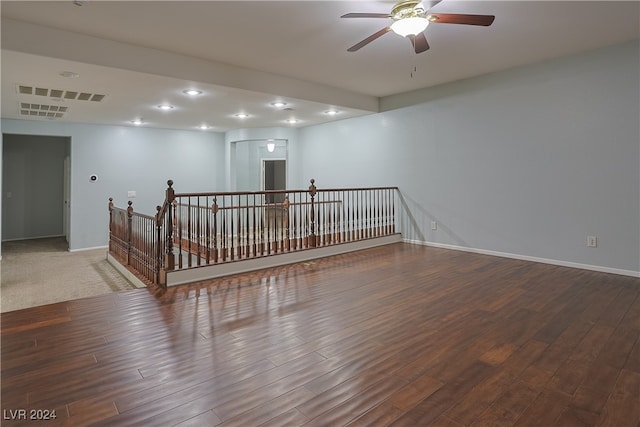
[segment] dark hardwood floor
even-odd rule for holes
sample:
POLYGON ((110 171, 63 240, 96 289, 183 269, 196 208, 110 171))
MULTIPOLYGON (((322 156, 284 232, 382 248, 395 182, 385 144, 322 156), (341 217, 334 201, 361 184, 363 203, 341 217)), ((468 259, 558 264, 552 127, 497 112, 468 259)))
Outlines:
POLYGON ((429 426, 637 426, 640 421, 640 279, 407 244, 398 244, 304 263, 161 290, 142 289, 1 314, 1 353, 2 425, 209 426, 429 426), (55 410, 55 420, 34 420, 48 416, 55 410))

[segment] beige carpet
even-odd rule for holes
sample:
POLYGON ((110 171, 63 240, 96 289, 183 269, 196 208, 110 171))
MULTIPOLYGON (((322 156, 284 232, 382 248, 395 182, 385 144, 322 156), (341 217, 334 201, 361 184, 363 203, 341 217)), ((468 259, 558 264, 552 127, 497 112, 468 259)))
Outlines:
POLYGON ((105 294, 122 290, 135 289, 135 286, 128 281, 112 266, 106 261, 106 249, 98 249, 74 252, 68 252, 65 238, 51 238, 6 242, 2 242, 2 258, 0 270, 0 312, 5 312, 42 305, 105 294))

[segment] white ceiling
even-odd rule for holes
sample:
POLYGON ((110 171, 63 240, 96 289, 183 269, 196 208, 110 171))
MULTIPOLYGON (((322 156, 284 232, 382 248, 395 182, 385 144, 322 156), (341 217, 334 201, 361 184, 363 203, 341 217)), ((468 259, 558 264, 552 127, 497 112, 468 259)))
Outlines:
POLYGON ((496 15, 495 23, 489 27, 442 24, 431 24, 426 31, 431 50, 415 56, 409 42, 391 32, 353 54, 345 49, 389 24, 385 19, 340 19, 347 12, 388 13, 395 1, 350 1, 87 1, 80 7, 69 1, 2 1, 2 118, 21 118, 19 103, 68 106, 68 113, 55 121, 127 125, 135 118, 142 118, 148 127, 190 129, 206 122, 215 132, 241 128, 284 126, 304 126, 376 112, 383 97, 610 45, 640 38, 640 3, 636 1, 470 1, 442 0, 431 12, 496 15), (43 96, 18 94, 17 85, 106 94, 102 102, 55 99, 43 96), (191 99, 182 92, 190 87, 204 91, 202 95, 191 99), (156 106, 167 101, 175 107, 169 112, 159 111, 156 106), (288 111, 269 105, 278 99, 287 102, 288 111), (77 79, 59 76, 62 71, 79 73, 77 79), (283 120, 292 117, 301 120, 295 125, 286 124, 283 120), (233 115, 244 111, 252 116, 242 120, 233 115), (324 113, 333 107, 340 111, 333 117, 324 113))

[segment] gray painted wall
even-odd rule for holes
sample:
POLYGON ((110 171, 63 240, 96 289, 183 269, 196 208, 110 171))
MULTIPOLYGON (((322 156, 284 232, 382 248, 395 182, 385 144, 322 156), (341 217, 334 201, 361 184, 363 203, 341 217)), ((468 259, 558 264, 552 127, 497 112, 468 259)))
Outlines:
POLYGON ((301 156, 292 158, 292 163, 316 178, 318 187, 389 185, 399 186, 413 218, 407 218, 403 231, 406 238, 439 244, 636 272, 640 271, 640 208, 639 45, 632 43, 522 68, 510 70, 382 101, 381 105, 422 102, 417 105, 360 118, 301 129, 301 156), (586 235, 598 236, 598 248, 586 248, 586 235), (431 231, 431 220, 438 222, 438 230, 431 231))
MULTIPOLYGON (((71 137, 71 207, 70 250, 106 246, 108 236, 108 198, 112 196, 117 206, 126 207, 128 200, 133 200, 134 210, 149 214, 155 214, 155 206, 163 202, 167 179, 174 179, 176 192, 189 192, 223 190, 224 186, 224 135, 219 133, 179 131, 125 127, 71 124, 39 121, 3 120, 2 129, 7 134, 53 135, 71 137), (97 174, 98 180, 92 183, 89 179, 91 174, 97 174), (128 191, 136 191, 136 197, 128 199, 128 191)), ((2 229, 3 240, 7 230, 2 229)))

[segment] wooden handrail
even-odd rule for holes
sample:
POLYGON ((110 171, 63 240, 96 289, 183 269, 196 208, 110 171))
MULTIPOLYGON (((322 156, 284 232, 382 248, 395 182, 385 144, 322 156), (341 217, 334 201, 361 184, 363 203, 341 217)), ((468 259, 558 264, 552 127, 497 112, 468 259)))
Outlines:
MULTIPOLYGON (((301 193, 308 193, 310 190, 296 189, 292 189, 288 190, 275 190, 253 191, 223 192, 206 192, 184 193, 175 193, 176 198, 192 197, 235 196, 255 195, 278 194, 301 193)), ((355 191, 378 190, 399 190, 399 187, 395 186, 383 186, 379 187, 351 187, 339 188, 315 189, 319 193, 335 192, 344 191, 355 191)))

